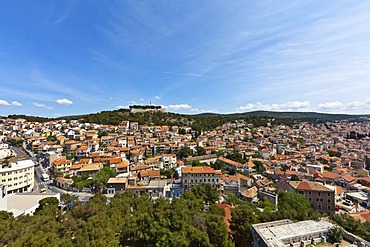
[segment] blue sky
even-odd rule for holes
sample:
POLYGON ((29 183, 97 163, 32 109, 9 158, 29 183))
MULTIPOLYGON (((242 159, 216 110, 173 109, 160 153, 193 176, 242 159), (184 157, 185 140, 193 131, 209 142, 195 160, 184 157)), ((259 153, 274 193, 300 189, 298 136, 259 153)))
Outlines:
POLYGON ((370 2, 364 1, 151 1, 101 1, 96 0, 66 1, 25 1, 15 0, 0 2, 0 115, 23 114, 53 117, 89 113, 120 108, 133 104, 154 104, 164 106, 168 111, 193 114, 203 112, 231 113, 258 110, 291 111, 312 111, 336 113, 370 113, 370 2))

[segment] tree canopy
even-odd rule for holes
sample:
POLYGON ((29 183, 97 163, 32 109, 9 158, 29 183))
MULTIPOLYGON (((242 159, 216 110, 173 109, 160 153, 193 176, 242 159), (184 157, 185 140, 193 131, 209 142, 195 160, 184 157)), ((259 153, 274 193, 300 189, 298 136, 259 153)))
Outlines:
MULTIPOLYGON (((104 195, 98 193, 84 205, 78 203, 74 204, 69 210, 62 212, 55 198, 47 198, 42 200, 36 214, 32 216, 21 216, 16 219, 10 214, 5 212, 0 212, 0 245, 15 246, 150 246, 208 246, 232 246, 223 217, 219 210, 215 210, 214 198, 204 191, 206 186, 194 190, 197 194, 187 191, 185 196, 171 200, 161 198, 153 201, 148 195, 138 196, 131 192, 117 194, 108 201, 104 195), (206 205, 203 201, 210 201, 212 205, 206 205)), ((63 195, 63 202, 73 202, 75 198, 63 195)))

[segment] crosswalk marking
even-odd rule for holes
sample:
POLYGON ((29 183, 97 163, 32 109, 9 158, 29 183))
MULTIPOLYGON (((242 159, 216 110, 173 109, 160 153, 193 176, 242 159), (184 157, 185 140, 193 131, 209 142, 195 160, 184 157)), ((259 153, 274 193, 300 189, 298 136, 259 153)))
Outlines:
POLYGON ((39 182, 38 185, 49 185, 51 183, 49 182, 39 182))

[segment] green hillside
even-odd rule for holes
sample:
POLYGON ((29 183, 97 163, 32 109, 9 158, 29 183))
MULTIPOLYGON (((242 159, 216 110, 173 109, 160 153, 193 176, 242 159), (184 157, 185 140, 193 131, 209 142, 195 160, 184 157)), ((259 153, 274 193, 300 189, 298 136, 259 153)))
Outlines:
MULTIPOLYGON (((242 113, 226 114, 205 113, 194 115, 189 115, 166 112, 152 112, 132 113, 126 109, 118 109, 120 110, 105 111, 83 115, 67 116, 53 119, 57 120, 63 119, 68 120, 79 120, 83 122, 87 122, 101 124, 107 124, 118 125, 124 120, 137 122, 141 125, 148 125, 189 126, 196 130, 205 130, 212 129, 227 122, 242 119, 257 126, 264 126, 274 118, 273 124, 281 124, 281 123, 289 125, 299 122, 305 121, 313 123, 348 119, 349 120, 357 120, 364 116, 369 117, 368 115, 329 114, 312 112, 282 112, 258 111, 242 113)), ((34 121, 43 122, 53 120, 52 118, 48 118, 20 115, 9 115, 10 118, 23 118, 29 121, 34 121)))

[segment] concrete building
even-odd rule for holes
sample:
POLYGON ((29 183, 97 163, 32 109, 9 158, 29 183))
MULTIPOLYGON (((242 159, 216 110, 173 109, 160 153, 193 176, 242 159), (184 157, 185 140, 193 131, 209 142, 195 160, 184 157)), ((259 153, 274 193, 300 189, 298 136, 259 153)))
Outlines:
POLYGON ((284 247, 305 246, 316 243, 321 242, 326 242, 326 238, 330 230, 334 225, 326 221, 318 221, 308 220, 294 223, 290 220, 282 220, 252 225, 253 243, 253 247, 284 247))
POLYGON ((66 157, 60 157, 62 158, 55 159, 51 164, 53 169, 54 175, 56 175, 59 173, 64 176, 65 175, 69 173, 70 168, 72 165, 72 161, 65 158, 66 157))
POLYGON ((201 163, 205 163, 209 165, 212 163, 216 162, 218 157, 217 156, 216 154, 210 154, 208 155, 195 156, 193 157, 191 156, 186 158, 185 161, 187 164, 192 165, 190 164, 194 161, 199 161, 201 163))
POLYGON ((12 152, 10 148, 4 148, 0 147, 0 159, 3 159, 12 155, 12 152))
POLYGON ((32 215, 36 210, 39 206, 39 201, 45 198, 52 197, 57 198, 60 202, 60 193, 47 193, 49 194, 43 193, 34 194, 29 193, 17 194, 7 194, 7 188, 4 186, 0 186, 0 209, 12 213, 15 218, 22 215, 32 215))
POLYGON ((221 170, 214 170, 213 168, 205 166, 201 166, 197 167, 183 167, 182 170, 182 182, 184 190, 190 190, 192 186, 197 185, 204 183, 206 183, 210 184, 218 190, 222 189, 221 188, 221 170))
POLYGON ((49 151, 45 153, 45 164, 49 166, 53 163, 52 162, 59 158, 61 158, 61 155, 53 151, 49 151))
POLYGON ((326 213, 335 212, 335 190, 331 188, 316 182, 302 181, 292 181, 288 183, 291 187, 291 190, 302 195, 309 201, 311 206, 316 212, 326 213))
POLYGON ((34 186, 34 162, 31 160, 18 160, 14 161, 10 161, 9 164, 1 164, 0 169, 0 184, 7 187, 7 193, 9 194, 16 193, 31 192, 34 186))

